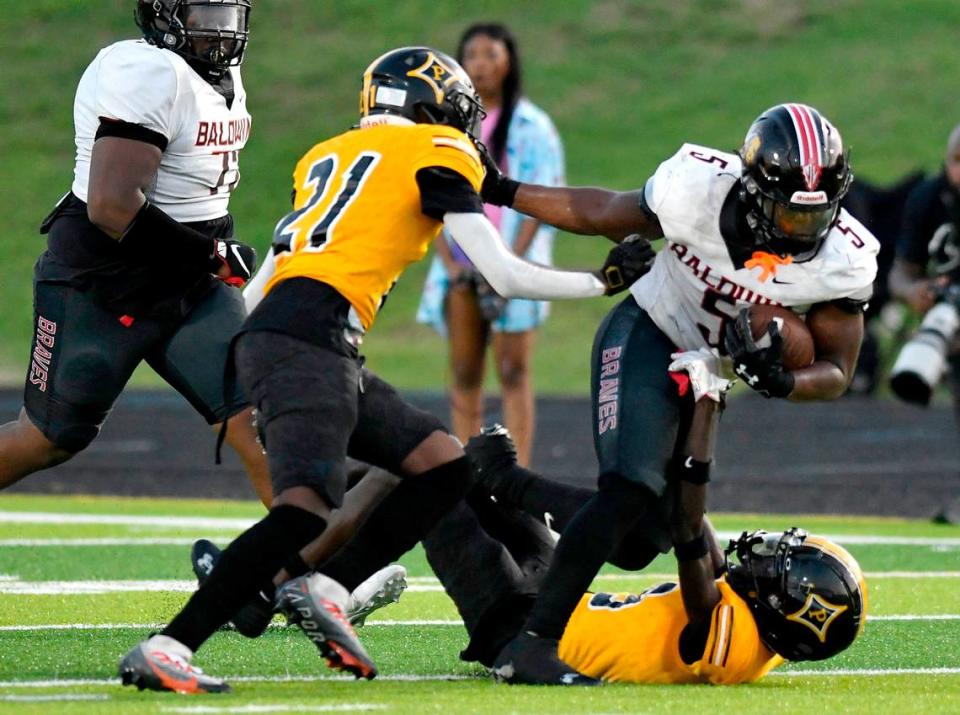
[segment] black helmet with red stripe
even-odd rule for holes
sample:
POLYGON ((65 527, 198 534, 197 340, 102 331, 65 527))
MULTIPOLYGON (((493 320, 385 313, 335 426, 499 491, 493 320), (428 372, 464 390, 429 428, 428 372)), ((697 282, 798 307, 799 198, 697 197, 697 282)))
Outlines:
POLYGON ((727 580, 733 590, 747 602, 756 621, 760 637, 769 648, 788 660, 819 660, 831 657, 850 646, 863 630, 867 609, 867 588, 860 566, 848 552, 837 544, 794 527, 782 533, 745 532, 727 548, 727 580))
POLYGON ((840 134, 832 124, 814 108, 801 104, 781 104, 764 111, 750 126, 740 153, 742 161, 742 200, 746 207, 746 218, 754 236, 756 248, 785 257, 792 256, 794 261, 805 261, 816 255, 837 215, 841 201, 849 189, 853 176, 840 134))

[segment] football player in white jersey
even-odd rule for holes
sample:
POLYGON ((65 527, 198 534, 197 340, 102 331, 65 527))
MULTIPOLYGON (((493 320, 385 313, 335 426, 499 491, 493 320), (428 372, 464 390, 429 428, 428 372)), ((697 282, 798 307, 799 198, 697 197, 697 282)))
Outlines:
POLYGON ((689 419, 666 372, 672 352, 716 347, 731 359, 733 369, 748 385, 764 395, 798 401, 835 399, 845 392, 853 373, 863 333, 862 310, 870 296, 876 271, 877 240, 839 205, 853 178, 839 131, 814 108, 794 103, 774 106, 754 120, 738 155, 688 143, 661 165, 641 190, 620 193, 597 188, 557 188, 517 184, 489 168, 483 197, 574 233, 606 235, 616 241, 631 233, 665 241, 652 270, 631 287, 631 296, 611 311, 599 328, 594 342, 592 386, 595 446, 600 464, 599 491, 577 514, 563 534, 537 602, 518 637, 502 650, 495 665, 511 682, 557 684, 585 683, 556 656, 556 644, 572 611, 615 544, 638 519, 656 532, 655 514, 666 487, 665 472, 676 447, 682 443, 689 419), (783 367, 780 335, 771 327, 770 347, 760 348, 751 337, 745 309, 754 303, 786 306, 805 317, 814 339, 816 355, 812 365, 792 371, 783 367))
POLYGON ((240 454, 261 500, 270 502, 268 469, 251 426, 250 410, 241 394, 225 398, 222 378, 230 341, 246 315, 238 289, 255 269, 255 251, 233 238, 233 223, 227 204, 239 178, 237 158, 249 135, 251 122, 239 69, 247 42, 250 0, 138 0, 135 16, 145 38, 117 42, 101 50, 81 77, 74 104, 76 160, 72 187, 40 226, 49 243, 35 266, 35 332, 20 419, 0 427, 0 489, 37 470, 66 461, 90 444, 136 366, 144 359, 213 425, 229 420, 229 442, 240 454))

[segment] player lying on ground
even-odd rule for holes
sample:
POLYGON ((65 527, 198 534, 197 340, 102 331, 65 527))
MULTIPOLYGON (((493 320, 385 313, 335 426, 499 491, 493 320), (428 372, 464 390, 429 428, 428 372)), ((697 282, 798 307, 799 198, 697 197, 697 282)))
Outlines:
MULTIPOLYGON (((794 528, 782 533, 746 532, 721 555, 704 510, 719 404, 707 397, 697 401, 686 443, 671 465, 670 488, 673 510, 670 529, 678 565, 679 583, 662 583, 639 594, 586 593, 578 602, 559 642, 559 657, 578 672, 595 679, 624 682, 729 684, 755 681, 784 660, 826 659, 848 647, 863 629, 868 595, 861 570, 850 554, 837 545, 794 528)), ((543 534, 543 522, 528 521, 525 547, 517 553, 518 533, 511 544, 498 544, 486 535, 489 521, 481 511, 477 520, 463 514, 456 524, 446 517, 430 535, 429 555, 434 568, 460 609, 472 640, 461 657, 491 665, 501 646, 519 632, 552 553, 551 542, 543 534), (472 594, 489 591, 491 581, 506 585, 498 602, 478 600, 472 594), (539 561, 530 558, 529 549, 539 549, 539 561)), ((503 465, 516 460, 510 436, 500 427, 472 440, 466 449, 480 476, 480 485, 497 498, 487 507, 520 524, 510 512, 519 507, 538 517, 548 510, 563 529, 576 502, 586 503, 590 492, 514 472, 521 483, 505 483, 503 465)), ((621 564, 642 563, 658 550, 634 532, 616 546, 621 564)), ((508 665, 494 669, 498 678, 512 679, 508 665)), ((697 362, 699 353, 687 353, 686 368, 697 362)))
POLYGON ((421 258, 444 226, 494 288, 503 296, 552 299, 600 296, 622 290, 650 268, 654 251, 643 241, 624 242, 613 249, 603 269, 595 273, 558 271, 529 263, 511 253, 484 214, 479 191, 485 174, 475 140, 483 109, 466 73, 452 58, 422 47, 393 50, 374 61, 363 74, 360 127, 313 146, 294 171, 294 210, 276 225, 272 250, 248 297, 255 306, 236 339, 237 378, 257 410, 266 445, 274 496, 270 514, 231 543, 208 578, 161 634, 135 646, 121 661, 120 674, 125 685, 186 692, 221 692, 229 689, 222 680, 204 675, 188 664, 193 653, 250 598, 260 592, 298 623, 332 666, 370 679, 377 670, 342 614, 350 590, 415 545, 447 510, 460 501, 470 486, 470 472, 461 446, 435 417, 406 403, 392 387, 364 367, 358 346, 403 269, 421 258), (348 454, 404 478, 388 498, 403 522, 379 524, 356 536, 324 569, 325 579, 305 577, 316 562, 309 544, 321 538, 334 511, 343 505, 348 454))
POLYGON ((739 155, 687 143, 659 167, 642 189, 625 193, 593 188, 558 188, 519 184, 488 170, 483 196, 489 203, 500 203, 571 232, 617 237, 633 233, 666 240, 650 272, 631 287, 632 295, 612 310, 596 333, 592 360, 593 432, 599 467, 598 489, 565 529, 536 603, 520 635, 499 655, 498 665, 511 666, 515 682, 565 684, 583 682, 556 656, 557 641, 586 589, 617 543, 640 521, 655 542, 666 540, 661 520, 643 516, 656 511, 666 492, 666 470, 684 437, 687 417, 665 372, 673 351, 715 347, 725 350, 739 376, 762 395, 799 401, 836 399, 844 392, 852 377, 863 332, 862 312, 876 273, 877 240, 838 205, 853 179, 839 131, 814 108, 788 103, 767 110, 751 124, 739 155), (792 369, 785 365, 781 340, 771 333, 769 347, 761 348, 753 342, 742 310, 754 304, 785 306, 805 317, 815 345, 813 363, 792 369))

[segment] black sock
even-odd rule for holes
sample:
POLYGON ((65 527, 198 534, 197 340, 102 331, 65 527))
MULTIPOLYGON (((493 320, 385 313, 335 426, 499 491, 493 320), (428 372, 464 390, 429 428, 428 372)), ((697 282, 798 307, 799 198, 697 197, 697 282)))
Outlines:
POLYGON ((239 536, 223 552, 216 566, 209 577, 162 633, 179 641, 194 651, 234 614, 257 590, 270 581, 291 556, 323 532, 326 524, 325 520, 309 511, 288 504, 273 508, 266 517, 239 536))
POLYGON ((418 475, 404 477, 402 481, 374 510, 352 539, 332 558, 317 569, 340 583, 351 591, 370 575, 397 559, 424 538, 442 516, 463 498, 471 486, 471 474, 466 457, 462 457, 418 475))
POLYGON ((558 531, 563 531, 572 518, 596 492, 590 489, 569 486, 546 478, 516 463, 504 473, 493 493, 499 502, 507 502, 538 519, 542 519, 545 512, 549 512, 552 517, 552 526, 558 531))
POLYGON ((559 639, 573 610, 605 561, 632 524, 653 500, 653 496, 647 488, 616 477, 608 477, 601 481, 601 488, 574 517, 563 533, 556 549, 552 563, 542 584, 537 601, 525 625, 525 630, 534 632, 541 637, 559 639))
POLYGON ((480 488, 474 488, 468 496, 466 502, 476 516, 477 521, 484 532, 504 546, 523 573, 526 580, 532 585, 536 586, 542 578, 552 558, 555 546, 555 539, 547 527, 542 518, 537 518, 504 501, 494 501, 486 491, 480 488))

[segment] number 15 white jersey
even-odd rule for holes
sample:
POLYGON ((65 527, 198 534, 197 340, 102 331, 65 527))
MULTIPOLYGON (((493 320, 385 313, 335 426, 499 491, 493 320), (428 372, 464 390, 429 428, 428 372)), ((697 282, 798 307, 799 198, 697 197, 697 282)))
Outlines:
POLYGON ((146 190, 147 199, 176 220, 182 222, 202 221, 221 217, 227 213, 230 193, 239 181, 238 155, 250 135, 251 119, 246 107, 246 96, 238 67, 231 68, 234 90, 232 106, 176 53, 152 46, 142 40, 128 40, 115 43, 101 50, 82 76, 76 94, 74 110, 76 153, 75 175, 72 192, 86 202, 92 149, 101 118, 139 125, 164 137, 167 143, 154 184, 146 190))
POLYGON ((878 242, 864 226, 842 208, 818 253, 808 261, 773 265, 769 254, 757 254, 738 268, 732 260, 720 229, 721 209, 742 174, 740 156, 686 143, 674 156, 662 163, 645 186, 645 201, 658 218, 666 241, 651 270, 631 287, 631 293, 659 327, 682 350, 721 346, 724 323, 736 316, 740 309, 752 304, 782 305, 803 315, 813 304, 847 298, 865 302, 870 296, 877 269, 878 242))

